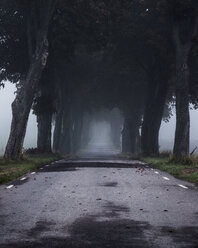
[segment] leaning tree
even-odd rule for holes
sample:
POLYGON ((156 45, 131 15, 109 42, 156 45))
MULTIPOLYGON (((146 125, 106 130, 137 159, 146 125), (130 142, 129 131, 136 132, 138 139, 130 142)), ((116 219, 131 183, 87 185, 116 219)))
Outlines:
MULTIPOLYGON (((26 62, 26 71, 24 68, 19 78, 20 81, 18 85, 16 98, 12 104, 12 119, 10 135, 9 137, 4 156, 5 159, 20 159, 22 156, 22 150, 26 129, 28 119, 30 111, 37 87, 39 81, 43 70, 45 67, 48 55, 48 41, 47 36, 50 23, 55 7, 57 1, 51 0, 30 0, 32 1, 12 0, 12 5, 17 8, 12 8, 12 12, 10 14, 13 18, 10 19, 10 23, 8 23, 8 32, 6 37, 5 35, 5 41, 18 38, 10 36, 9 30, 12 34, 12 22, 16 16, 17 21, 23 23, 17 27, 15 33, 17 34, 21 32, 20 28, 22 28, 23 34, 22 36, 25 44, 24 50, 27 55, 23 58, 26 62)), ((5 8, 7 8, 7 2, 5 2, 5 8)), ((13 62, 17 63, 19 62, 15 61, 13 62)))

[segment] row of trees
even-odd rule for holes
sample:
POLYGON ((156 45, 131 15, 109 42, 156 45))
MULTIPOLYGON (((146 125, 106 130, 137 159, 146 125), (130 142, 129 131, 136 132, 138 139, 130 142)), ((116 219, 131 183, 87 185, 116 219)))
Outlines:
POLYGON ((102 108, 119 108, 124 118, 124 124, 122 133, 123 141, 123 151, 133 153, 139 151, 146 155, 159 155, 158 139, 161 122, 163 118, 167 119, 170 114, 169 104, 176 101, 176 129, 174 149, 174 155, 177 160, 189 155, 189 132, 190 128, 189 107, 190 102, 197 106, 198 89, 197 84, 198 49, 198 4, 196 0, 100 0, 71 1, 57 0, 33 0, 29 1, 17 0, 2 0, 0 8, 1 35, 0 50, 0 81, 9 80, 16 84, 17 88, 16 98, 12 105, 13 116, 10 135, 5 153, 5 158, 18 159, 22 157, 22 148, 30 109, 33 107, 38 123, 38 148, 42 151, 51 151, 51 124, 55 122, 53 150, 62 154, 74 152, 79 148, 79 139, 82 133, 84 115, 102 108), (139 133, 141 127, 141 138, 139 133))

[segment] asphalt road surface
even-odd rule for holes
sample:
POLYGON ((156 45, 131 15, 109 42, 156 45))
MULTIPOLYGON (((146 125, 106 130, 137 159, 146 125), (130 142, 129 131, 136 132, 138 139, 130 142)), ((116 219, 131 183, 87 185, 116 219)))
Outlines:
POLYGON ((61 248, 128 248, 163 247, 167 248, 178 247, 198 247, 198 189, 192 184, 178 180, 168 174, 156 170, 138 161, 82 159, 83 160, 60 161, 50 164, 11 183, 0 187, 0 248, 11 247, 16 248, 21 247, 48 248, 52 247, 61 248))

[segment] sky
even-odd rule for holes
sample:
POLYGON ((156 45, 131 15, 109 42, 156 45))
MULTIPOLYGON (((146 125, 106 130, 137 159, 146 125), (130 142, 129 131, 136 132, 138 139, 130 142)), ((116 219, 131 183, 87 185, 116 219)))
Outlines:
MULTIPOLYGON (((176 121, 175 110, 173 110, 174 115, 171 118, 168 123, 162 122, 160 130, 159 139, 160 150, 172 150, 174 142, 175 129, 176 121)), ((197 146, 198 148, 198 110, 190 110, 190 151, 191 151, 197 146)), ((196 152, 198 155, 198 150, 196 152)))
MULTIPOLYGON (((0 117, 1 115, 0 122, 0 154, 3 154, 9 134, 11 121, 11 104, 14 99, 15 95, 14 96, 15 87, 13 84, 6 82, 6 85, 4 89, 0 88, 0 117)), ((161 126, 160 133, 160 150, 171 150, 173 145, 175 128, 175 114, 168 123, 163 122, 161 126)), ((25 137, 24 148, 36 147, 37 137, 37 128, 36 117, 31 112, 28 123, 26 135, 25 137)), ((198 110, 190 110, 191 124, 191 150, 196 146, 198 146, 198 110)))
MULTIPOLYGON (((0 117, 1 115, 0 122, 0 153, 1 155, 4 151, 9 135, 12 114, 11 113, 11 104, 15 97, 14 93, 16 89, 14 85, 6 82, 5 88, 4 89, 0 88, 0 117)), ((36 116, 31 113, 29 119, 24 144, 24 148, 26 148, 35 147, 37 142, 37 129, 36 116)))

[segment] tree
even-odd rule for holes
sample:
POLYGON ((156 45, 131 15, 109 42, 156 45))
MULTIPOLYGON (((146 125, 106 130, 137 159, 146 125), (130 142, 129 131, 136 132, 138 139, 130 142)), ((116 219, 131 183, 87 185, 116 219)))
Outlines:
POLYGON ((56 1, 50 0, 43 0, 39 1, 33 0, 28 2, 24 1, 16 1, 20 6, 18 10, 23 19, 23 23, 26 27, 27 36, 27 45, 29 57, 29 66, 28 70, 20 79, 20 85, 18 89, 16 97, 12 105, 12 119, 10 135, 8 141, 5 152, 4 157, 6 159, 18 159, 22 158, 22 150, 23 144, 28 118, 34 97, 42 72, 45 67, 47 59, 48 53, 48 40, 47 38, 50 21, 54 11, 55 7, 56 1))
POLYGON ((46 67, 42 75, 41 79, 39 83, 38 89, 36 94, 37 96, 34 101, 33 106, 34 114, 36 114, 37 118, 38 127, 37 146, 38 150, 43 153, 45 152, 47 153, 52 151, 51 142, 52 117, 56 110, 55 107, 54 90, 54 86, 53 67, 50 67, 50 62, 49 64, 50 59, 48 59, 48 62, 46 67))
POLYGON ((193 40, 198 34, 198 4, 196 0, 178 1, 179 0, 173 1, 167 0, 167 9, 168 13, 171 18, 172 22, 172 29, 173 39, 175 46, 176 81, 175 83, 176 105, 176 124, 175 139, 173 153, 175 159, 181 159, 189 156, 189 138, 190 128, 189 105, 189 87, 190 79, 189 58, 193 44, 193 40))

